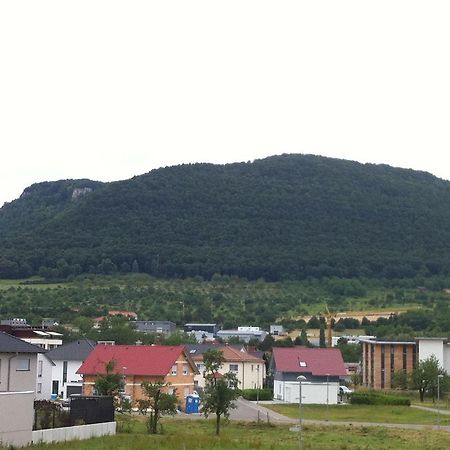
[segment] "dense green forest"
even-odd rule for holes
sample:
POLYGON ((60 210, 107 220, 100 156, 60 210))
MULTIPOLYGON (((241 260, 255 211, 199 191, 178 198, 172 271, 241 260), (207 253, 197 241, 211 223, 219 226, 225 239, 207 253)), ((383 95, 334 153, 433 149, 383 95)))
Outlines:
POLYGON ((143 272, 156 277, 180 278, 197 277, 209 280, 216 274, 274 281, 330 277, 349 278, 367 277, 391 279, 450 275, 450 183, 426 173, 308 155, 282 155, 252 162, 223 165, 197 164, 163 168, 121 182, 99 183, 87 180, 71 180, 41 183, 27 188, 19 199, 0 208, 0 278, 21 278, 38 274, 48 279, 63 279, 83 273, 143 272))

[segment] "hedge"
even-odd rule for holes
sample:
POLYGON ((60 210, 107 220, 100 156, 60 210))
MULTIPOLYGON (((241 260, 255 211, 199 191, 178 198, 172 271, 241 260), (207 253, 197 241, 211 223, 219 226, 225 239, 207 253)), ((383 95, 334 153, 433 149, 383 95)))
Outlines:
POLYGON ((355 392, 350 395, 350 403, 353 404, 385 405, 393 405, 410 406, 411 402, 409 398, 390 395, 379 392, 355 392))
POLYGON ((247 400, 255 401, 259 396, 259 400, 272 400, 273 398, 273 394, 271 389, 245 389, 241 391, 242 393, 242 397, 247 400))

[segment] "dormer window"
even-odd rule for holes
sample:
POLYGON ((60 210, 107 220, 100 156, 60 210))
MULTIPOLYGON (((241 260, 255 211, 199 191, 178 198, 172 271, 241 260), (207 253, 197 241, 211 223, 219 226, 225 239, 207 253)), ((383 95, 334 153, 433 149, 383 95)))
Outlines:
POLYGON ((307 367, 307 365, 305 361, 299 361, 299 366, 302 367, 307 367))

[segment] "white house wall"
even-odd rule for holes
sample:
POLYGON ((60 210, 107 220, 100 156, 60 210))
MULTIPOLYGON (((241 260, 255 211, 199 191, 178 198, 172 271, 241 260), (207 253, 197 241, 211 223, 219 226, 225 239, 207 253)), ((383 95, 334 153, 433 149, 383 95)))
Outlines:
POLYGON ((38 354, 36 388, 35 386, 36 394, 36 399, 41 400, 49 400, 51 396, 52 380, 52 374, 53 364, 49 360, 49 359, 42 354, 38 354), (40 361, 42 361, 42 373, 40 373, 40 361))
POLYGON ((444 359, 443 350, 444 344, 442 340, 426 339, 419 339, 419 360, 424 360, 434 355, 442 367, 444 364, 444 359))
POLYGON ((64 399, 68 398, 67 397, 67 385, 82 384, 82 376, 75 372, 82 366, 82 361, 67 361, 67 383, 63 384, 63 360, 56 360, 52 370, 52 381, 56 380, 59 382, 58 395, 64 399))
MULTIPOLYGON (((231 371, 229 366, 237 366, 237 372, 233 372, 237 375, 239 389, 256 389, 257 387, 262 388, 265 380, 265 368, 263 363, 249 362, 225 362, 219 371, 222 375, 231 371)), ((196 375, 194 379, 198 386, 203 388, 205 385, 205 381, 203 376, 204 366, 202 362, 197 364, 200 374, 196 375)))
POLYGON ((1 366, 0 377, 0 391, 35 391, 36 387, 37 356, 35 353, 31 354, 22 353, 17 355, 9 353, 0 353, 1 366), (29 370, 18 370, 17 364, 20 359, 29 359, 30 363, 29 370), (9 378, 9 387, 8 384, 8 376, 9 378))
MULTIPOLYGON (((327 383, 312 383, 306 382, 302 384, 302 404, 327 404, 327 383)), ((280 400, 289 403, 299 403, 299 382, 291 382, 275 380, 274 383, 274 399, 280 400)), ((335 382, 328 382, 328 404, 337 404, 338 400, 338 393, 339 385, 335 382)))
POLYGON ((449 344, 445 344, 447 345, 444 345, 444 353, 443 351, 444 357, 444 361, 443 368, 448 372, 446 373, 450 374, 450 346, 449 344))

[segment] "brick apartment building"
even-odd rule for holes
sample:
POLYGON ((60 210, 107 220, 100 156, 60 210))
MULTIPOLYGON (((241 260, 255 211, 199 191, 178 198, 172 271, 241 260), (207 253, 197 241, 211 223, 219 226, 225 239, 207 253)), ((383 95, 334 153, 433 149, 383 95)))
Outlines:
POLYGON ((401 370, 407 373, 411 372, 416 364, 417 360, 417 343, 414 341, 405 341, 401 342, 374 340, 359 340, 362 344, 362 366, 363 386, 378 389, 387 389, 391 388, 392 378, 394 373, 401 370))

